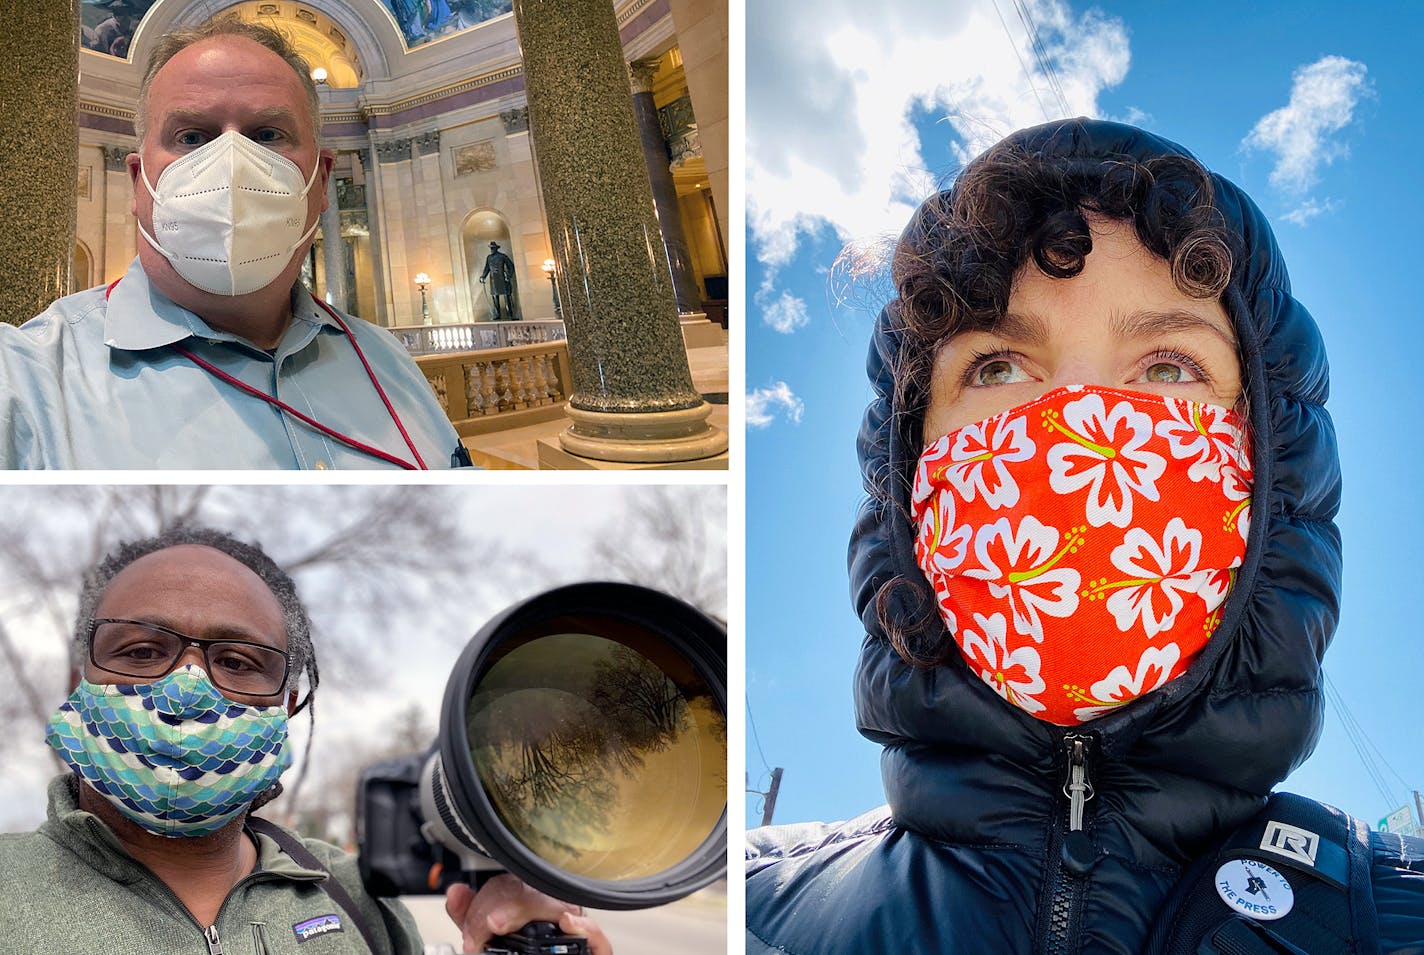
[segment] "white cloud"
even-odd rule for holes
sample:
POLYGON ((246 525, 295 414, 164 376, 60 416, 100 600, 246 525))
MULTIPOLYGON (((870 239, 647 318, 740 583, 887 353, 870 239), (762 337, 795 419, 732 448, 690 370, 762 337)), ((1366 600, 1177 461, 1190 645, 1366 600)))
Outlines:
POLYGON ((1260 149, 1275 153, 1277 162, 1268 177, 1274 186, 1293 193, 1303 193, 1316 183, 1320 167, 1348 154, 1347 146, 1331 136, 1348 125, 1361 98, 1372 93, 1365 64, 1338 56, 1326 56, 1313 63, 1294 70, 1290 100, 1287 105, 1262 117, 1242 143, 1248 149, 1260 149))
POLYGON ((765 428, 771 426, 779 410, 793 423, 800 423, 804 410, 804 402, 795 395, 785 381, 777 381, 772 386, 755 389, 746 396, 746 426, 753 428, 765 428))
POLYGON ((755 304, 763 310, 763 321, 779 333, 788 334, 809 323, 809 315, 805 301, 783 290, 778 297, 773 298, 774 290, 765 284, 755 296, 755 304))
POLYGON ((899 232, 917 204, 957 167, 1011 131, 1065 115, 1099 115, 1097 96, 1123 79, 1130 63, 1127 36, 1122 22, 1093 11, 1077 15, 1065 0, 1028 0, 1025 4, 1062 93, 1062 103, 1035 57, 1028 33, 1009 3, 980 0, 949 4, 924 0, 895 0, 869 8, 859 0, 820 0, 811 14, 799 0, 761 0, 747 6, 747 218, 753 252, 775 282, 775 272, 792 260, 802 240, 829 228, 840 242, 881 239, 899 232), (928 115, 950 125, 958 141, 953 154, 924 156, 914 121, 928 115))
POLYGON ((1303 227, 1311 220, 1324 213, 1333 212, 1338 206, 1337 202, 1330 199, 1320 202, 1313 198, 1309 198, 1295 209, 1281 216, 1283 220, 1298 226, 1303 227))

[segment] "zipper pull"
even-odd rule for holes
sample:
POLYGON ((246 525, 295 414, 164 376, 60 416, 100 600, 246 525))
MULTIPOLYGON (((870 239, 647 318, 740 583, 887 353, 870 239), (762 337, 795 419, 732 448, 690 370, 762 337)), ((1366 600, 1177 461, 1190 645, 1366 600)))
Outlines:
POLYGON ((1064 745, 1068 752, 1069 768, 1068 777, 1063 792, 1069 799, 1069 831, 1082 831, 1085 802, 1093 797, 1093 788, 1087 774, 1088 751, 1093 738, 1085 735, 1071 734, 1064 737, 1064 745))
POLYGON ((216 924, 213 924, 205 930, 204 935, 208 948, 209 955, 223 955, 223 948, 216 924))

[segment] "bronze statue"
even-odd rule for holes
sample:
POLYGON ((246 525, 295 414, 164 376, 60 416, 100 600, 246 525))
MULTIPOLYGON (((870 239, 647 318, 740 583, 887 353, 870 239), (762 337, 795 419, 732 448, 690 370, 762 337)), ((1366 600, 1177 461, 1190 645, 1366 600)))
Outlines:
POLYGON ((490 242, 490 252, 486 259, 479 281, 483 284, 489 279, 487 290, 490 297, 494 320, 518 320, 515 264, 512 259, 501 251, 497 242, 490 242), (502 311, 500 303, 502 297, 504 301, 504 306, 502 311))

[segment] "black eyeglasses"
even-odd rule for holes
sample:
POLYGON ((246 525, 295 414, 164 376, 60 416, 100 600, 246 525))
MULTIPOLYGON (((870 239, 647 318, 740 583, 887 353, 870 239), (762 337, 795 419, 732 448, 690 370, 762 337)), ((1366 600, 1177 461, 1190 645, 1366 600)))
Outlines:
POLYGON ((115 674, 143 679, 158 679, 171 672, 186 649, 194 645, 203 651, 208 676, 216 688, 227 692, 253 696, 270 696, 280 693, 285 686, 289 667, 288 653, 265 645, 239 640, 195 638, 155 624, 131 620, 106 618, 93 620, 88 641, 90 662, 96 667, 115 674))

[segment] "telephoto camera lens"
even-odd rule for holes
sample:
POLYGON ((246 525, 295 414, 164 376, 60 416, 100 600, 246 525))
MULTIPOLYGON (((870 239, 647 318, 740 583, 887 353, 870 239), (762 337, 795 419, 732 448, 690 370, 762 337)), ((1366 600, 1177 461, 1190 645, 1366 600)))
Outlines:
POLYGON ((451 881, 505 868, 539 890, 569 902, 605 909, 644 908, 676 900, 720 877, 725 871, 727 778, 726 629, 690 606, 658 591, 627 584, 589 583, 557 588, 515 605, 485 625, 464 649, 447 683, 434 751, 374 767, 363 779, 362 872, 376 893, 438 891, 451 881))

